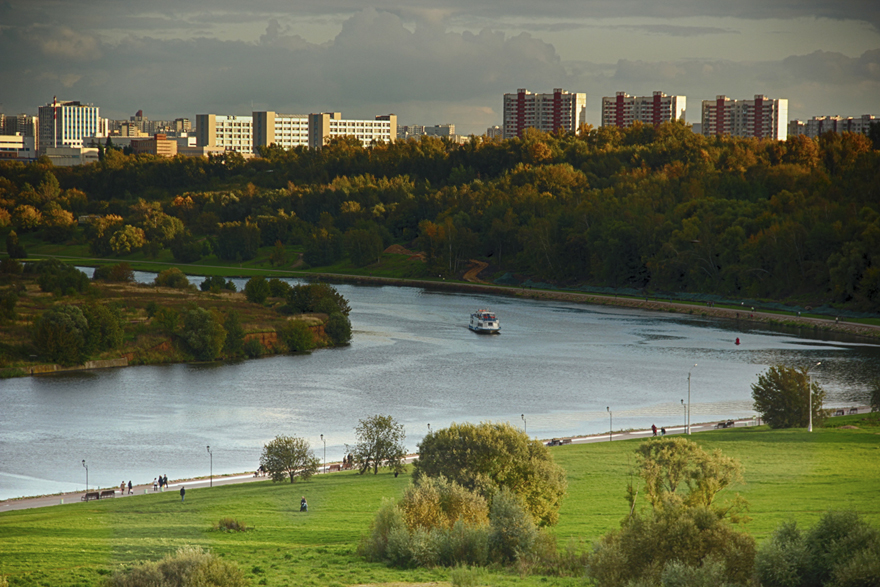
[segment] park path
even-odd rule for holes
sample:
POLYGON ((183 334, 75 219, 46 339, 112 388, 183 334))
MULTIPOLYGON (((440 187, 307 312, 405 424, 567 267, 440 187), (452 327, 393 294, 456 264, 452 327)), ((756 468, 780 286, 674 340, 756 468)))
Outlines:
POLYGON ((474 283, 487 284, 487 282, 479 279, 478 274, 488 267, 488 263, 476 260, 470 260, 472 267, 463 275, 463 279, 468 282, 474 283))

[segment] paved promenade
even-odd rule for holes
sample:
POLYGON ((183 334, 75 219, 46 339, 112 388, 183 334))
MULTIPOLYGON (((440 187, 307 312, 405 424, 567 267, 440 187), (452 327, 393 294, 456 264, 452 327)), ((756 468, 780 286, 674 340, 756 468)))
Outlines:
MULTIPOLYGON (((84 491, 29 498, 12 499, 0 502, 0 512, 25 509, 81 503, 84 491)), ((256 477, 252 474, 216 476, 212 479, 206 478, 183 480, 170 480, 166 492, 179 492, 182 485, 188 490, 192 488, 206 488, 212 485, 217 486, 239 483, 266 481, 269 477, 256 477)), ((611 433, 612 441, 651 437, 653 431, 649 429, 611 433)), ((154 493, 152 485, 138 485, 133 487, 132 494, 119 495, 117 486, 117 495, 112 499, 121 499, 154 493)), ((571 443, 577 444, 609 441, 609 434, 571 438, 571 443)), ((691 425, 692 433, 715 429, 717 422, 691 425)), ((684 433, 684 425, 666 429, 667 435, 684 433)), ((737 427, 753 425, 753 420, 740 420, 735 423, 737 427)), ((410 455, 406 461, 410 462, 418 455, 410 455)), ((339 463, 327 463, 328 469, 330 465, 339 463)))

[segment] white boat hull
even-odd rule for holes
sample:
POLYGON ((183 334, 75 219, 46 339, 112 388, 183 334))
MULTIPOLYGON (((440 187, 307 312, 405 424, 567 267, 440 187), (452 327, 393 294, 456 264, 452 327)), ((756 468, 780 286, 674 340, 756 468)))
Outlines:
POLYGON ((500 323, 494 313, 487 310, 479 310, 471 315, 470 322, 468 326, 471 331, 481 334, 500 334, 500 323))

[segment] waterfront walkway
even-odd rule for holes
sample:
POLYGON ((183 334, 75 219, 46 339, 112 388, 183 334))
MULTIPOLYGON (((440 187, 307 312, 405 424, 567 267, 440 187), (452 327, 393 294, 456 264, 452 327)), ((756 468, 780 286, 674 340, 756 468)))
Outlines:
MULTIPOLYGON (((85 491, 26 498, 12 499, 0 502, 0 513, 7 511, 80 503, 85 491)), ((170 481, 166 491, 178 493, 182 486, 187 489, 202 488, 232 484, 265 481, 270 478, 266 476, 256 476, 252 473, 242 474, 170 481)), ((571 444, 581 444, 647 438, 652 436, 652 429, 631 430, 571 438, 571 444)), ((112 499, 119 499, 154 493, 152 484, 133 486, 132 494, 118 495, 112 499)), ((715 430, 720 422, 691 424, 691 433, 715 430)), ((734 427, 754 426, 758 422, 751 418, 734 421, 734 427)), ((685 425, 665 428, 668 435, 685 433, 685 425)), ((870 412, 870 407, 860 406, 857 413, 870 412)), ((407 457, 407 462, 411 462, 418 457, 414 454, 407 457)), ((336 463, 327 463, 327 468, 331 465, 336 463)))

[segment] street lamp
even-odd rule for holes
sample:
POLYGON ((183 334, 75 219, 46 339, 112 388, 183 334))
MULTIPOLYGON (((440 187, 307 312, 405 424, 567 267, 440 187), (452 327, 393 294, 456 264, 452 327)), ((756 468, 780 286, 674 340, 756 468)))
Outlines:
POLYGON ((613 416, 611 410, 610 412, 610 407, 606 407, 607 412, 608 410, 609 418, 609 441, 612 441, 613 419, 613 416))
POLYGON ((324 447, 324 451, 323 462, 324 462, 323 467, 323 473, 327 474, 326 473, 326 441, 323 434, 321 434, 320 437, 323 443, 324 447))
POLYGON ((820 366, 822 362, 818 362, 809 368, 807 372, 809 376, 808 399, 809 397, 809 419, 808 432, 813 432, 812 417, 812 373, 810 372, 812 368, 820 366))
POLYGON ((213 487, 213 454, 211 450, 209 444, 207 447, 207 451, 210 456, 210 487, 213 487))
MULTIPOLYGON (((688 436, 691 434, 690 417, 691 393, 691 377, 692 367, 688 374, 688 404, 686 426, 688 436)), ((695 368, 698 365, 695 363, 693 367, 695 368)))
POLYGON ((429 433, 430 435, 431 433, 431 426, 429 422, 427 425, 429 433))
POLYGON ((85 468, 86 472, 86 492, 88 492, 89 483, 88 480, 88 467, 84 459, 82 461, 82 466, 85 468))
POLYGON ((686 430, 687 422, 687 408, 684 404, 684 402, 682 398, 681 400, 681 404, 683 408, 684 425, 686 430))
POLYGON ((527 435, 527 423, 523 413, 522 415, 521 413, 521 417, 524 423, 524 431, 527 435))

